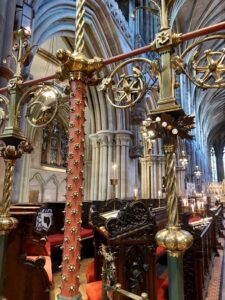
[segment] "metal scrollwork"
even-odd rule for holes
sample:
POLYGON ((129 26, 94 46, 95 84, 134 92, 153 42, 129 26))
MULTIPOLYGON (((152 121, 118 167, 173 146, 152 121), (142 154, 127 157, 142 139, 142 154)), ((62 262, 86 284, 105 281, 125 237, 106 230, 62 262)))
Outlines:
POLYGON ((33 94, 33 96, 27 106, 27 110, 26 117, 29 124, 34 127, 44 127, 47 125, 51 122, 52 122, 55 117, 58 110, 59 104, 59 100, 60 94, 54 87, 44 86, 43 87, 33 94))
POLYGON ((0 106, 3 106, 1 107, 0 108, 0 129, 1 127, 2 126, 4 122, 7 118, 8 117, 6 112, 8 108, 9 101, 5 96, 1 95, 0 96, 0 106))
POLYGON ((172 56, 172 62, 173 66, 177 74, 180 74, 181 72, 185 73, 192 82, 199 87, 204 88, 220 88, 225 87, 225 48, 215 51, 211 49, 203 50, 201 47, 204 42, 211 41, 215 39, 225 40, 225 35, 215 35, 204 38, 195 43, 190 46, 179 56, 172 56), (185 56, 192 51, 192 54, 187 65, 184 61, 185 56))
POLYGON ((116 108, 127 108, 132 106, 136 103, 141 100, 144 95, 149 87, 154 84, 156 80, 151 70, 152 65, 152 61, 145 58, 133 58, 135 59, 130 59, 118 65, 108 77, 103 79, 98 89, 101 91, 105 91, 107 100, 116 108), (128 75, 125 75, 127 71, 128 75))

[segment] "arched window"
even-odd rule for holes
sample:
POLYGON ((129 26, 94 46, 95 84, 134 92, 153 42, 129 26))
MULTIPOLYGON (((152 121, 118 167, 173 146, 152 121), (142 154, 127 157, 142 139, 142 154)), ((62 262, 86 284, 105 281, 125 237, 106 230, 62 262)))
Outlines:
POLYGON ((59 123, 55 120, 51 125, 43 129, 43 137, 41 157, 41 164, 46 165, 65 168, 66 167, 67 159, 68 134, 64 127, 63 127, 61 123, 59 123))
POLYGON ((215 151, 213 147, 212 147, 210 152, 211 158, 211 162, 212 178, 212 182, 218 182, 217 171, 216 160, 215 151))

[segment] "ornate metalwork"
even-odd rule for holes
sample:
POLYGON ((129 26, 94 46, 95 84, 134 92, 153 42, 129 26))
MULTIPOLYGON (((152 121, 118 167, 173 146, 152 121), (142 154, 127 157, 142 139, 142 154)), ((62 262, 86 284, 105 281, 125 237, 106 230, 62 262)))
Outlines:
POLYGON ((76 13, 75 24, 76 28, 75 37, 75 52, 80 53, 83 51, 84 45, 84 21, 85 7, 84 9, 85 0, 77 0, 76 3, 76 13))
POLYGON ((164 149, 166 157, 166 182, 167 202, 167 206, 168 224, 173 226, 178 225, 178 209, 177 205, 176 188, 176 158, 175 154, 176 146, 173 144, 164 144, 164 149))
POLYGON ((3 106, 1 107, 0 108, 0 129, 1 127, 4 123, 4 121, 8 118, 8 114, 7 114, 9 102, 8 98, 4 97, 6 96, 0 95, 0 106, 3 106))
POLYGON ((194 128, 194 116, 185 115, 181 115, 177 117, 174 117, 169 114, 163 113, 160 117, 158 116, 153 119, 149 118, 142 122, 142 133, 144 138, 149 139, 163 138, 165 143, 170 142, 172 141, 170 140, 176 141, 178 135, 181 139, 186 139, 190 140, 194 137, 190 134, 190 130, 194 128))
POLYGON ((184 251, 191 247, 192 243, 193 243, 193 239, 192 235, 188 231, 182 230, 181 230, 179 226, 168 226, 168 227, 156 233, 156 240, 158 245, 166 248, 169 255, 170 256, 179 258, 178 257, 182 256, 184 251))
MULTIPOLYGON (((3 63, 7 63, 9 59, 13 59, 16 65, 16 71, 14 75, 17 80, 18 83, 22 82, 22 80, 21 71, 23 66, 29 59, 32 49, 37 46, 35 45, 31 46, 30 43, 29 38, 31 34, 27 29, 21 28, 16 32, 15 37, 16 38, 12 50, 14 51, 3 60, 3 63)), ((9 88, 10 86, 10 80, 9 82, 9 88)))
POLYGON ((148 208, 141 202, 137 201, 130 204, 129 204, 124 208, 120 210, 119 215, 115 218, 111 218, 107 220, 105 226, 108 232, 110 237, 114 237, 115 236, 126 232, 129 230, 133 229, 153 223, 153 218, 150 214, 148 208))
POLYGON ((172 59, 173 68, 174 68, 177 74, 185 73, 192 82, 199 87, 204 88, 220 88, 225 87, 225 48, 216 51, 211 49, 201 50, 201 47, 203 43, 217 39, 225 40, 225 35, 215 35, 204 38, 195 43, 190 46, 179 56, 173 56, 172 59), (186 55, 192 51, 192 54, 190 58, 188 64, 185 64, 184 59, 186 55))
POLYGON ((101 91, 105 91, 107 100, 116 108, 127 108, 132 106, 139 101, 140 101, 146 92, 147 88, 154 84, 156 80, 151 69, 155 70, 155 63, 145 58, 134 58, 123 62, 117 66, 107 78, 103 79, 98 89, 101 91), (127 75, 125 74, 127 70, 133 71, 127 75), (114 92, 112 96, 111 90, 114 92))
POLYGON ((2 202, 1 217, 2 215, 6 216, 9 216, 10 204, 10 197, 12 189, 13 175, 15 161, 13 160, 6 159, 5 162, 5 175, 4 182, 3 197, 2 202))
POLYGON ((27 110, 26 117, 29 124, 34 127, 44 127, 51 123, 55 117, 58 110, 59 102, 59 100, 61 97, 60 93, 53 87, 47 86, 43 86, 43 87, 39 89, 34 93, 32 98, 29 102, 27 106, 27 110))

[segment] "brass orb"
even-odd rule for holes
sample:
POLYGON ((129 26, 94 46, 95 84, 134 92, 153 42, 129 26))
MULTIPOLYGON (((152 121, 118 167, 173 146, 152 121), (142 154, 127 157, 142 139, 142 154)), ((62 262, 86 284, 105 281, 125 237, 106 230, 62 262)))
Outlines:
POLYGON ((14 218, 9 216, 0 216, 0 235, 4 235, 11 231, 12 229, 16 228, 18 223, 17 219, 14 218))
POLYGON ((156 234, 156 240, 158 245, 163 247, 170 253, 182 253, 189 248, 190 248, 193 242, 193 238, 191 234, 185 230, 181 230, 179 226, 168 226, 168 227, 160 231, 156 234))

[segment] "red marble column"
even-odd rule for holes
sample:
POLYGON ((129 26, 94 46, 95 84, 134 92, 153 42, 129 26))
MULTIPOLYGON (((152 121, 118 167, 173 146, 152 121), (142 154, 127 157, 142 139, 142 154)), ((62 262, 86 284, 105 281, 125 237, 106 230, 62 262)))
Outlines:
POLYGON ((72 80, 70 84, 71 88, 69 129, 68 132, 69 136, 67 176, 66 197, 65 215, 64 234, 63 254, 62 263, 62 282, 60 299, 79 299, 79 281, 80 259, 80 248, 81 216, 81 210, 83 194, 83 188, 84 156, 84 122, 85 120, 84 115, 85 103, 84 99, 85 95, 85 84, 80 80, 72 80))

